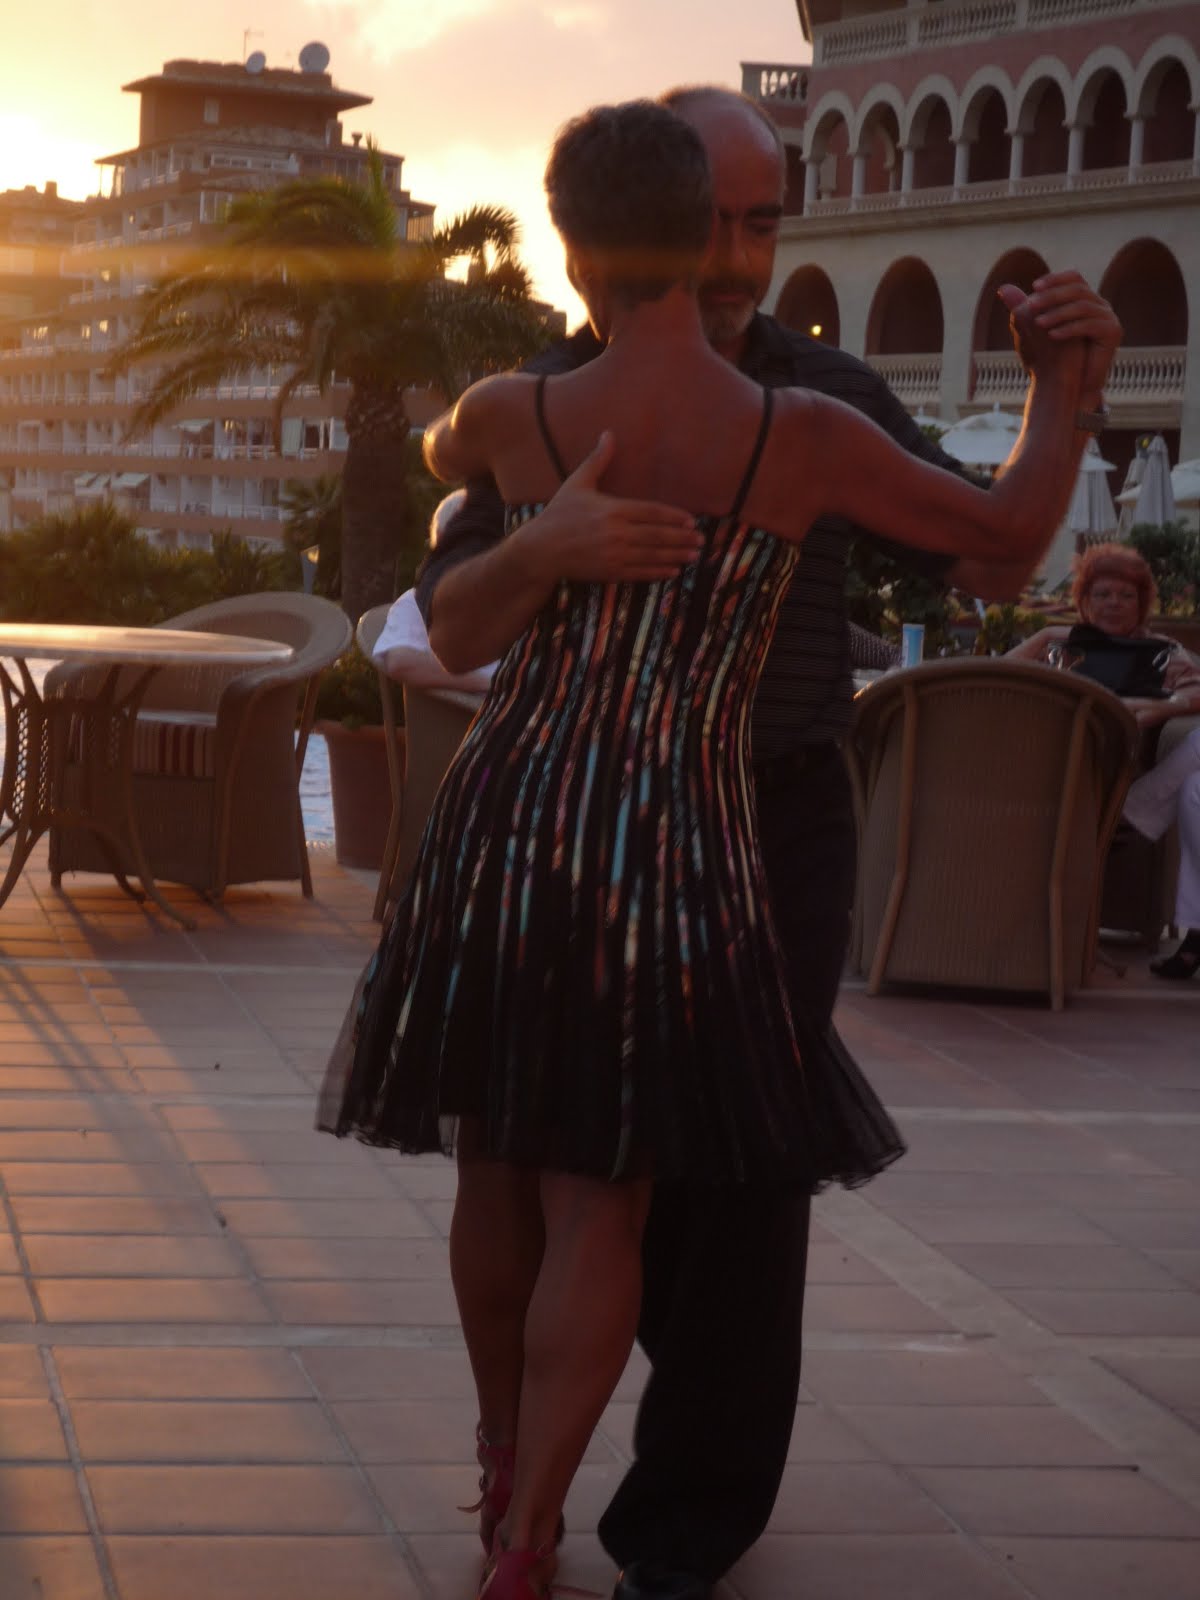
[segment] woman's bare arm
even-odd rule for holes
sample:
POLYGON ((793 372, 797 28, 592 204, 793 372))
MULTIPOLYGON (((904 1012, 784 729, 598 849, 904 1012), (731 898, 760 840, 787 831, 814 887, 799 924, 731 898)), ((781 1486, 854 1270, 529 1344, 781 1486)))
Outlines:
POLYGON ((1044 628, 1014 646, 1006 652, 1007 657, 1042 663, 1047 662, 1050 646, 1065 642, 1069 629, 1060 625, 1044 628))

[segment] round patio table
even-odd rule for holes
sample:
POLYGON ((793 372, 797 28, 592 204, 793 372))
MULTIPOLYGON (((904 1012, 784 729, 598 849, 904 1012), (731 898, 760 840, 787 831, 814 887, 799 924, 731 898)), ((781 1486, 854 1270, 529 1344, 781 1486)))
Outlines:
POLYGON ((12 853, 0 889, 1 907, 16 884, 36 842, 51 826, 88 829, 99 842, 122 889, 135 898, 147 897, 169 916, 191 929, 196 924, 165 899, 154 880, 140 840, 133 805, 133 754, 136 717, 151 679, 162 667, 187 665, 264 666, 291 660, 292 647, 273 640, 169 628, 0 622, 0 655, 16 662, 17 679, 0 658, 0 689, 4 700, 6 743, 0 790, 0 845, 12 840, 12 853), (77 662, 80 669, 46 695, 40 690, 26 664, 34 659, 77 662), (63 778, 68 752, 77 753, 81 774, 77 794, 65 796, 63 778), (133 863, 142 894, 126 880, 122 854, 133 863))

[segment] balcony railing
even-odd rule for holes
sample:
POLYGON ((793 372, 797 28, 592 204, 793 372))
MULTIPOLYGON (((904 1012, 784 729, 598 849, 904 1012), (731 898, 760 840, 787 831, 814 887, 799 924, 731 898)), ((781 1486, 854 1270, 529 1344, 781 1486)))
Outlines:
POLYGON ((922 354, 876 355, 867 357, 869 365, 881 376, 896 395, 907 405, 919 406, 938 403, 941 386, 942 356, 939 352, 922 354))
POLYGON ((1145 12, 1175 4, 1179 0, 943 0, 936 6, 910 7, 903 15, 889 14, 849 18, 814 31, 814 67, 853 64, 911 52, 987 41, 1028 30, 1096 20, 1103 21, 1132 12, 1145 12))
POLYGON ((742 67, 742 92, 750 98, 773 104, 804 104, 807 98, 809 72, 807 68, 787 64, 752 62, 743 62, 742 67))
MULTIPOLYGON (((1184 395, 1186 356, 1184 346, 1171 347, 1124 347, 1116 353, 1106 387, 1107 400, 1115 407, 1181 403, 1184 395)), ((974 375, 971 399, 977 403, 1019 404, 1023 402, 1028 380, 1014 351, 984 351, 973 354, 974 375)))
POLYGON ((995 180, 958 186, 950 185, 864 194, 857 196, 839 195, 808 202, 804 216, 818 218, 988 203, 1006 199, 1063 196, 1078 192, 1125 191, 1131 194, 1141 186, 1200 180, 1200 163, 1187 159, 1131 167, 1127 166, 995 180))

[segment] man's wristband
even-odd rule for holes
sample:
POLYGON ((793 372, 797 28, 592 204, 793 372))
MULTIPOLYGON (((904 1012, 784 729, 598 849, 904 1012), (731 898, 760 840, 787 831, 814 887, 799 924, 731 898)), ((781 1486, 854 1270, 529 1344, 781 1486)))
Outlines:
POLYGON ((1075 418, 1075 430, 1098 436, 1107 429, 1111 415, 1109 406, 1101 402, 1095 409, 1077 411, 1075 418))

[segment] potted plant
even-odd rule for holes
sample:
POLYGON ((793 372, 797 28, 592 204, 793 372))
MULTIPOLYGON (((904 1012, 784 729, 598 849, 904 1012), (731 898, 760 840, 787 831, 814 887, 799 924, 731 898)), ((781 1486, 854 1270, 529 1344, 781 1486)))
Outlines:
MULTIPOLYGON (((389 773, 381 687, 375 664, 354 644, 325 672, 317 693, 315 730, 324 737, 328 753, 336 858, 341 865, 378 871, 382 864, 392 807, 392 789, 389 773)), ((405 730, 396 728, 397 772, 403 773, 405 730)))

